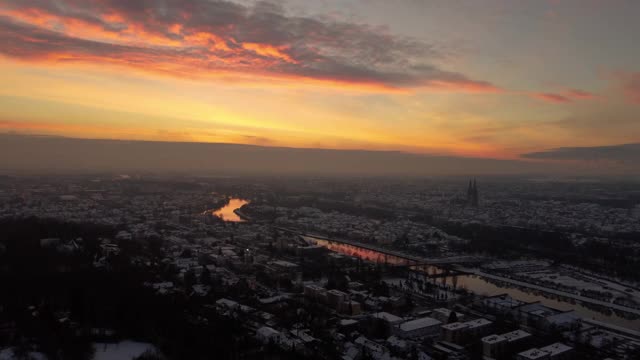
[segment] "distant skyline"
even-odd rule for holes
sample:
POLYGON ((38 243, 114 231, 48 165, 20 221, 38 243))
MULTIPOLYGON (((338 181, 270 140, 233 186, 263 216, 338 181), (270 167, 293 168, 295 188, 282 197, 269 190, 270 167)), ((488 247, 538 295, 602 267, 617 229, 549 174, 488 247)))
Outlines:
POLYGON ((0 134, 61 136, 66 138, 228 143, 291 148, 357 150, 409 153, 459 159, 474 158, 507 160, 518 169, 558 169, 558 162, 590 172, 620 172, 640 166, 640 49, 638 45, 640 2, 631 0, 485 0, 481 1, 287 0, 277 2, 197 0, 0 0, 0 134))

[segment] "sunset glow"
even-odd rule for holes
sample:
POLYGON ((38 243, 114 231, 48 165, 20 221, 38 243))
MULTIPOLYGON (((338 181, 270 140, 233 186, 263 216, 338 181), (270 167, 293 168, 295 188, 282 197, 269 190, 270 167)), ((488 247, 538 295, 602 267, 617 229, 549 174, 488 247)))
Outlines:
POLYGON ((523 1, 492 0, 482 4, 465 0, 458 6, 435 6, 434 2, 401 2, 397 6, 378 0, 366 3, 332 0, 319 4, 298 0, 274 3, 206 0, 131 1, 103 0, 76 1, 0 0, 0 80, 0 132, 85 138, 233 143, 293 147, 405 151, 411 153, 533 160, 522 155, 556 148, 606 146, 639 142, 640 52, 632 35, 640 32, 637 21, 608 21, 638 15, 639 3, 630 1, 523 1), (591 39, 606 45, 601 49, 591 39))

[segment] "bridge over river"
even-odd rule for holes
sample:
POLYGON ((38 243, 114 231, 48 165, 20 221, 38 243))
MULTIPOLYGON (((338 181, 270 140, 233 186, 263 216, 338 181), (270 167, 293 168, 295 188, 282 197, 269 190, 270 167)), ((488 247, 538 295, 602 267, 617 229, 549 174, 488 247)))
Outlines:
POLYGON ((369 250, 386 256, 382 257, 383 261, 395 266, 409 266, 407 267, 432 265, 435 266, 445 266, 455 264, 470 264, 483 262, 485 259, 472 256, 461 256, 441 258, 428 258, 415 256, 398 251, 370 244, 351 241, 350 240, 330 238, 321 235, 305 233, 298 230, 281 227, 274 227, 275 229, 298 235, 308 241, 319 242, 317 241, 348 245, 356 248, 369 250))
POLYGON ((582 296, 578 294, 545 287, 483 272, 473 266, 486 260, 480 257, 462 256, 443 258, 425 258, 370 244, 366 244, 342 239, 334 239, 293 229, 281 227, 274 227, 279 230, 298 235, 307 241, 321 245, 333 251, 361 258, 368 261, 383 263, 393 266, 409 267, 416 271, 424 272, 430 277, 443 278, 443 282, 452 286, 463 287, 477 294, 486 295, 496 295, 506 293, 519 300, 527 302, 537 301, 549 306, 566 311, 573 310, 585 318, 608 322, 632 329, 640 329, 640 309, 633 308, 582 296), (609 310, 604 312, 593 308, 595 306, 609 310))

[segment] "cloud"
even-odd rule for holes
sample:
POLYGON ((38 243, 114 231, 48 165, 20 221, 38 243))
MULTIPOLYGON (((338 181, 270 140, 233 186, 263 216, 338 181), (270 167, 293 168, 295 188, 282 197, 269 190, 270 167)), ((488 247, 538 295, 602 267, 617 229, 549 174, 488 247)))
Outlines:
POLYGON ((547 160, 567 160, 590 161, 610 161, 628 164, 633 164, 640 165, 640 143, 632 143, 628 144, 606 146, 584 147, 563 147, 540 152, 521 154, 521 158, 547 160))
POLYGON ((573 99, 591 99, 596 98, 596 95, 592 93, 583 90, 575 89, 569 89, 565 92, 567 96, 573 99))
POLYGON ((640 72, 636 73, 628 74, 622 79, 622 85, 623 91, 625 95, 629 102, 636 104, 640 104, 640 72))
POLYGON ((533 97, 547 102, 554 103, 562 104, 563 103, 569 103, 573 101, 568 97, 563 95, 551 93, 536 93, 538 94, 533 94, 533 97))
POLYGON ((473 79, 463 74, 444 70, 435 64, 444 60, 445 56, 432 45, 414 39, 392 34, 383 28, 319 17, 291 16, 280 5, 260 2, 250 6, 219 0, 167 0, 163 1, 141 0, 137 1, 121 0, 0 0, 0 40, 3 44, 0 54, 18 59, 61 62, 113 63, 182 76, 250 75, 269 78, 302 79, 339 83, 355 84, 383 89, 429 87, 447 91, 472 92, 496 92, 501 90, 490 82, 473 79))
POLYGON ((552 93, 548 92, 542 93, 537 93, 531 94, 532 97, 540 100, 545 101, 550 103, 561 104, 571 103, 577 100, 581 100, 592 99, 597 98, 595 94, 583 90, 575 89, 568 89, 564 91, 559 93, 552 93))

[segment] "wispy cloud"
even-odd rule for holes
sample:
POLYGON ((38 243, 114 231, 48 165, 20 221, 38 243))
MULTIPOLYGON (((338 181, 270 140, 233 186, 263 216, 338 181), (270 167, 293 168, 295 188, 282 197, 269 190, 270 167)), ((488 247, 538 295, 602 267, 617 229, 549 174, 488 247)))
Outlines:
POLYGON ((540 152, 529 153, 521 155, 521 157, 531 159, 556 160, 600 161, 610 161, 640 165, 640 143, 632 143, 630 144, 604 146, 584 147, 563 147, 540 152))
POLYGON ((532 97, 546 102, 558 104, 562 104, 571 103, 577 100, 595 99, 597 96, 590 92, 582 90, 576 89, 568 89, 561 92, 553 93, 555 92, 547 92, 537 93, 531 94, 532 97))
POLYGON ((631 102, 636 104, 640 104, 640 72, 636 73, 632 73, 622 77, 622 85, 623 91, 627 99, 631 102))
POLYGON ((428 87, 455 92, 497 92, 500 88, 487 81, 477 80, 460 73, 445 70, 436 64, 444 58, 434 45, 393 34, 382 28, 325 18, 293 16, 279 5, 260 2, 251 6, 221 0, 168 0, 164 1, 78 0, 47 1, 43 0, 0 0, 0 54, 18 59, 34 61, 108 63, 182 76, 248 75, 271 78, 312 80, 388 89, 428 87))

